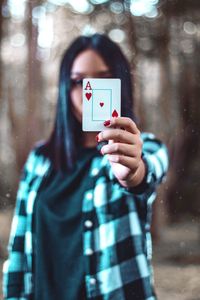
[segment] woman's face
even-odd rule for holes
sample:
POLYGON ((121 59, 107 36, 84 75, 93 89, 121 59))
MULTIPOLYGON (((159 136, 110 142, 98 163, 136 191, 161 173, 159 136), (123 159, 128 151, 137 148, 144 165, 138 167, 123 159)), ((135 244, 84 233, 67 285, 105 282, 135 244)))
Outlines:
POLYGON ((102 78, 111 77, 111 73, 108 67, 98 53, 91 49, 89 49, 80 53, 76 58, 73 63, 71 71, 71 78, 72 82, 71 87, 71 93, 70 93, 72 104, 72 110, 75 116, 79 122, 82 122, 82 79, 85 78, 102 78))

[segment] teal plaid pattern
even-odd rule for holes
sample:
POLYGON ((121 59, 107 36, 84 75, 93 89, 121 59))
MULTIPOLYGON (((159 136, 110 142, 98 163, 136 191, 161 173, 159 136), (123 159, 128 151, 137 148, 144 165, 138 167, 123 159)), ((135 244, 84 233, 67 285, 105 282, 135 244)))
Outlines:
MULTIPOLYGON (((102 300, 127 300, 131 299, 146 300, 156 300, 153 287, 153 277, 151 263, 152 248, 150 230, 152 204, 156 196, 155 188, 165 177, 168 167, 168 154, 165 145, 155 138, 154 134, 142 133, 143 147, 143 159, 147 168, 147 174, 143 182, 140 186, 128 189, 121 186, 113 174, 106 156, 93 158, 89 174, 95 183, 89 186, 83 197, 82 212, 86 224, 90 221, 90 226, 83 226, 83 250, 85 265, 85 280, 87 295, 87 299, 102 300)), ((50 167, 51 163, 49 159, 40 154, 38 145, 36 145, 29 154, 21 175, 17 195, 15 212, 12 223, 8 249, 9 255, 3 266, 3 289, 4 299, 17 300, 32 299, 33 293, 34 275, 32 271, 32 264, 34 252, 33 243, 34 232, 32 232, 32 218, 34 211, 34 203, 38 190, 50 167)))

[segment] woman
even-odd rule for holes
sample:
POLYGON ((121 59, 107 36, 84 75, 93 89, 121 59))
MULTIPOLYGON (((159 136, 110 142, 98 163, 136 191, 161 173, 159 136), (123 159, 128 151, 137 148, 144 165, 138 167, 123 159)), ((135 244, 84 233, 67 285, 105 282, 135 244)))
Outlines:
POLYGON ((151 299, 155 299, 150 261, 151 257, 150 229, 151 205, 155 197, 155 189, 165 175, 168 167, 167 152, 165 146, 151 134, 141 133, 134 120, 131 78, 128 62, 117 45, 104 35, 96 34, 90 37, 80 37, 75 40, 63 56, 60 71, 58 103, 54 127, 48 140, 37 144, 30 153, 23 170, 18 191, 16 209, 12 225, 8 250, 10 255, 4 266, 4 276, 3 287, 5 299, 29 299, 46 300, 57 299, 61 300, 92 299, 151 299), (112 118, 104 122, 105 130, 98 133, 81 131, 82 104, 82 79, 87 77, 102 78, 120 78, 122 87, 122 117, 112 118))

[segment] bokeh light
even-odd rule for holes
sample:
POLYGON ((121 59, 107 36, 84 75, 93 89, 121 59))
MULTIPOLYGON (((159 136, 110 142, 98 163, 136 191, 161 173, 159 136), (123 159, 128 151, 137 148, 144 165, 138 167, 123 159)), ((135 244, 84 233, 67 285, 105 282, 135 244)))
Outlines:
POLYGON ((187 21, 188 22, 184 22, 183 28, 185 32, 186 33, 192 35, 196 33, 197 31, 197 27, 194 23, 187 21))
POLYGON ((110 9, 113 13, 117 14, 121 14, 123 12, 124 8, 122 3, 120 2, 119 2, 115 1, 117 2, 112 2, 110 5, 110 9))
POLYGON ((8 6, 8 8, 12 17, 16 19, 23 19, 25 15, 26 1, 27 0, 8 0, 7 4, 8 6))
POLYGON ((10 42, 11 46, 16 47, 21 47, 25 45, 25 41, 26 41, 25 35, 21 33, 16 33, 18 34, 13 35, 11 38, 10 42))
POLYGON ((103 4, 110 1, 108 0, 90 0, 91 3, 96 5, 101 4, 103 4))
POLYGON ((37 6, 35 7, 34 7, 32 11, 32 15, 33 19, 40 20, 38 19, 43 18, 46 13, 46 10, 44 6, 37 6))
POLYGON ((130 6, 130 10, 133 15, 136 16, 140 17, 141 16, 145 16, 150 18, 154 18, 158 15, 158 11, 156 7, 157 3, 158 5, 159 0, 132 0, 130 6))
POLYGON ((40 17, 38 24, 38 32, 39 30, 38 39, 38 46, 44 48, 50 48, 52 44, 53 40, 54 33, 53 26, 53 20, 51 16, 45 16, 41 18, 40 17))
POLYGON ((59 6, 64 5, 68 3, 68 0, 48 0, 49 3, 54 4, 59 6))
POLYGON ((123 30, 116 28, 117 29, 112 29, 109 33, 109 37, 115 42, 120 43, 124 41, 125 39, 125 32, 123 30))
POLYGON ((92 12, 93 10, 93 5, 92 5, 86 0, 82 0, 76 1, 72 0, 68 0, 68 2, 71 6, 74 11, 78 13, 84 14, 88 14, 92 12))
POLYGON ((87 24, 83 29, 81 33, 82 33, 82 35, 86 36, 90 36, 96 33, 96 31, 94 27, 93 27, 89 24, 87 24))

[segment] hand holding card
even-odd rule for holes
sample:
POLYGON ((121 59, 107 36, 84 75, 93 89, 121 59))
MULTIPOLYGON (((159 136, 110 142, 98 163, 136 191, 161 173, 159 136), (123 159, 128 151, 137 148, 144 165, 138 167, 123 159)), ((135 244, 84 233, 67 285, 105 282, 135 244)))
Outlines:
POLYGON ((125 117, 120 117, 116 118, 112 118, 104 123, 107 129, 100 132, 97 136, 100 143, 106 141, 110 142, 101 148, 101 155, 107 155, 107 157, 110 162, 112 170, 115 176, 121 184, 125 187, 132 187, 140 184, 145 176, 145 167, 144 163, 142 159, 142 141, 140 136, 140 132, 133 120, 129 118, 125 117))
POLYGON ((104 121, 109 119, 112 117, 116 117, 121 116, 121 79, 101 78, 87 78, 83 80, 83 105, 82 128, 83 131, 100 131, 105 129, 104 124, 103 126, 104 121))

